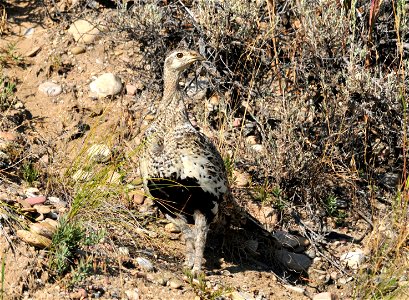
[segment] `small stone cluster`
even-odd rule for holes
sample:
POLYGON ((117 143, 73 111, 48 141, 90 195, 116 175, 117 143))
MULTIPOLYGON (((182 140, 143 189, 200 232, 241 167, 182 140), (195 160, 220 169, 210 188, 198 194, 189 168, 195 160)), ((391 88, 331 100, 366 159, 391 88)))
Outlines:
MULTIPOLYGON (((11 211, 17 213, 27 226, 23 229, 17 229, 16 234, 21 240, 30 245, 42 249, 51 246, 52 238, 58 227, 58 219, 60 215, 68 212, 67 203, 57 197, 47 197, 39 194, 39 190, 36 188, 29 188, 26 191, 24 196, 11 196, 6 193, 0 193, 0 202, 6 203, 10 207, 11 211)), ((11 216, 12 213, 4 211, 0 211, 0 219, 8 220, 11 216)), ((11 231, 12 228, 4 227, 4 230, 11 231)))

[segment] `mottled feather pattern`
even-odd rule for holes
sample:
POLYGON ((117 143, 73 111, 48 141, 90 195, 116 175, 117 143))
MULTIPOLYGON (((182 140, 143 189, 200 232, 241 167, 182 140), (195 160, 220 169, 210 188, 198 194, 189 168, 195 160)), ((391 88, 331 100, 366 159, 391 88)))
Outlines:
POLYGON ((187 177, 197 178, 201 187, 206 191, 218 197, 226 193, 228 184, 224 163, 219 153, 211 141, 204 135, 193 127, 185 113, 182 113, 183 118, 180 116, 172 120, 171 118, 158 116, 156 120, 145 133, 145 150, 141 159, 147 162, 146 171, 151 177, 158 178, 168 178, 174 175, 183 179, 187 177), (172 130, 165 130, 165 128, 172 128, 172 130))
POLYGON ((178 87, 180 73, 195 61, 203 60, 202 56, 196 52, 184 49, 180 49, 170 53, 165 60, 164 69, 164 91, 163 98, 158 108, 156 118, 146 131, 140 158, 140 170, 143 181, 145 192, 154 199, 158 207, 173 222, 180 227, 185 238, 187 250, 185 264, 195 273, 200 271, 209 223, 213 221, 218 214, 219 204, 230 194, 223 160, 213 143, 203 134, 194 128, 188 118, 184 102, 185 95, 178 87), (194 229, 190 228, 187 223, 194 223, 194 229))

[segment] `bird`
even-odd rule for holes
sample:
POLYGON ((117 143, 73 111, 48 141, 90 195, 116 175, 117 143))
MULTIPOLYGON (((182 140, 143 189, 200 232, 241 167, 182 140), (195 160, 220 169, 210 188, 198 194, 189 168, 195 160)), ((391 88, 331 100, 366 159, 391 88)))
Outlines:
POLYGON ((186 249, 184 266, 196 276, 201 272, 206 239, 210 224, 216 220, 220 204, 230 195, 230 191, 226 169, 221 155, 211 140, 190 123, 184 100, 188 97, 179 85, 181 73, 194 63, 206 60, 203 56, 194 50, 184 49, 175 49, 165 57, 163 72, 163 96, 159 104, 155 118, 144 134, 139 161, 139 166, 145 192, 148 197, 152 198, 159 209, 172 222, 179 227, 185 239, 186 249))

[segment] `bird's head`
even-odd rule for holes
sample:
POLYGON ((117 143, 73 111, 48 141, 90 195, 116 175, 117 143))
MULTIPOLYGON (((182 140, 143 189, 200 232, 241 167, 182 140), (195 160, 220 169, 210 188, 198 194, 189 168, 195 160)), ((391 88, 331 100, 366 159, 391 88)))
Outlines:
POLYGON ((173 72, 181 72, 183 71, 195 62, 197 61, 201 61, 205 60, 205 58, 197 52, 192 50, 180 49, 178 49, 173 51, 168 54, 165 60, 165 70, 173 72))

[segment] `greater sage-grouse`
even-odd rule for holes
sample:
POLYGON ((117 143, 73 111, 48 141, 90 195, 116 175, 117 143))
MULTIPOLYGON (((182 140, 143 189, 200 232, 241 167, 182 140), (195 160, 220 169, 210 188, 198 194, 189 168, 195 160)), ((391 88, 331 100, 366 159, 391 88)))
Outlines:
POLYGON ((201 268, 206 238, 210 223, 214 220, 218 212, 219 203, 225 199, 229 194, 228 182, 223 160, 213 143, 203 134, 194 128, 188 117, 184 102, 185 93, 179 88, 180 75, 183 71, 195 62, 205 60, 200 54, 194 51, 182 49, 173 51, 166 57, 164 65, 164 87, 163 98, 158 107, 156 118, 145 133, 140 160, 140 169, 146 194, 154 199, 160 210, 181 229, 186 241, 186 256, 185 265, 195 273, 199 272, 201 268), (187 224, 194 224, 193 229, 187 224))

